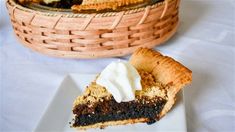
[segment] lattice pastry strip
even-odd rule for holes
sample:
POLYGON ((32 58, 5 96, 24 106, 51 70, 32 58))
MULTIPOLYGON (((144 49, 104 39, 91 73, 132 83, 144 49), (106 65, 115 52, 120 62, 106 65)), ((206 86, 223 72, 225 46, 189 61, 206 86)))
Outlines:
POLYGON ((144 2, 148 0, 84 0, 81 5, 76 5, 72 6, 72 9, 76 11, 86 10, 90 10, 91 9, 99 11, 99 10, 110 9, 116 10, 119 7, 125 6, 133 4, 143 3, 144 2))

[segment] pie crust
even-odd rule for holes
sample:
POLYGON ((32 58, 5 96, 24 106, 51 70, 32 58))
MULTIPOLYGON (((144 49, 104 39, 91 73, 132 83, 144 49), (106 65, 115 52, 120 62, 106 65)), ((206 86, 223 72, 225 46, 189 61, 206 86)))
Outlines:
POLYGON ((110 9, 115 10, 119 7, 135 4, 138 4, 143 2, 147 0, 84 0, 81 5, 74 5, 72 6, 72 10, 76 11, 87 10, 94 10, 98 11, 106 9, 110 9))
POLYGON ((166 88, 167 92, 168 100, 164 108, 160 114, 160 117, 164 116, 172 107, 175 102, 175 99, 176 95, 179 91, 181 89, 186 85, 191 83, 192 79, 192 71, 187 68, 186 67, 170 57, 166 56, 164 56, 160 53, 156 51, 145 48, 140 48, 132 55, 130 59, 130 63, 138 70, 143 70, 150 73, 161 83, 167 86, 166 88))

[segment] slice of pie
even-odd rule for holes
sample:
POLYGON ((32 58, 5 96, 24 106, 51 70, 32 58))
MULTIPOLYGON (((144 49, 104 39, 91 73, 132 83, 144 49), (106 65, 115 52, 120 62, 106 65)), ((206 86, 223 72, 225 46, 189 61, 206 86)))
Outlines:
POLYGON ((124 102, 119 103, 115 101, 114 97, 108 92, 106 88, 101 86, 96 83, 96 80, 89 85, 86 89, 84 93, 75 100, 73 108, 74 118, 72 127, 80 129, 97 128, 103 128, 107 126, 116 125, 120 125, 144 122, 148 124, 151 124, 163 117, 172 107, 175 102, 176 95, 185 85, 190 83, 192 79, 192 72, 184 66, 178 62, 169 57, 161 55, 159 52, 144 48, 140 48, 132 55, 129 61, 137 70, 141 78, 142 91, 135 91, 135 100, 124 102))

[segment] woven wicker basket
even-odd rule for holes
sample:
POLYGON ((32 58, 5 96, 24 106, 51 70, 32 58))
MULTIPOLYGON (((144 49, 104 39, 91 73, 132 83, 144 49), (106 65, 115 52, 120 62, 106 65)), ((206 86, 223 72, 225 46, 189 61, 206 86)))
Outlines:
POLYGON ((84 14, 75 14, 71 12, 47 12, 29 9, 18 4, 13 0, 7 0, 7 6, 15 33, 21 42, 26 46, 34 50, 45 54, 59 57, 76 58, 94 58, 105 57, 122 56, 131 53, 136 49, 140 47, 147 47, 151 48, 164 42, 170 38, 176 31, 178 24, 178 9, 180 1, 178 0, 166 0, 150 6, 124 11, 115 12, 84 14))

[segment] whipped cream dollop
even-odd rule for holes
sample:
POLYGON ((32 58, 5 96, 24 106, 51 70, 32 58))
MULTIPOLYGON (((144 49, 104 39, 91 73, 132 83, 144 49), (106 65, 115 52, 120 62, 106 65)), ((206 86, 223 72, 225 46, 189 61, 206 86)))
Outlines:
POLYGON ((116 102, 120 103, 121 102, 126 102, 130 101, 135 100, 135 90, 142 90, 141 79, 141 78, 138 72, 129 62, 123 61, 116 61, 118 62, 113 62, 108 65, 101 73, 97 79, 96 82, 98 84, 105 87, 109 93, 111 93, 116 101, 116 102))

